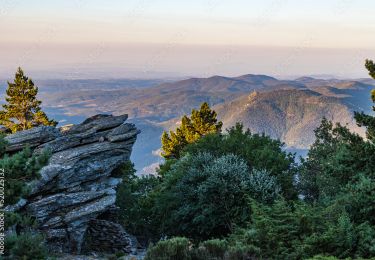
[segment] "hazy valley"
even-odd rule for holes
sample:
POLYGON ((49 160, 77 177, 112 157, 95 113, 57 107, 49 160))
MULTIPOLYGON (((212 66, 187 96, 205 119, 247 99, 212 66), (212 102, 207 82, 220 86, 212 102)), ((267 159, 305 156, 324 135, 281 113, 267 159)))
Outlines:
POLYGON ((353 119, 353 111, 363 111, 370 113, 371 101, 368 93, 375 86, 375 81, 367 79, 347 80, 330 79, 328 80, 305 77, 294 80, 279 80, 270 76, 249 74, 237 77, 229 77, 215 76, 208 78, 193 78, 182 80, 137 80, 119 79, 97 80, 37 80, 43 105, 50 116, 60 121, 60 125, 81 122, 84 118, 100 113, 111 113, 117 115, 126 113, 142 132, 138 137, 132 157, 137 169, 141 170, 145 167, 159 162, 158 150, 160 146, 160 137, 163 130, 174 129, 182 115, 190 113, 192 108, 197 108, 202 102, 206 101, 213 105, 223 123, 225 128, 231 126, 236 122, 240 121, 253 132, 263 132, 286 143, 287 147, 295 151, 303 153, 314 140, 313 130, 318 126, 323 116, 333 121, 342 123, 361 134, 365 133, 357 127, 353 119))

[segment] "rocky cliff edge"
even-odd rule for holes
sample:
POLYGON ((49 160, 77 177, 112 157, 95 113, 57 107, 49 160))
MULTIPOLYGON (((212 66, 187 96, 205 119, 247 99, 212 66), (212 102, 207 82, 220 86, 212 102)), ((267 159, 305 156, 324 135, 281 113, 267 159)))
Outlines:
POLYGON ((45 235, 48 244, 52 251, 81 253, 86 251, 113 252, 119 251, 128 252, 134 247, 132 239, 116 221, 116 188, 122 179, 113 175, 113 171, 130 158, 132 147, 140 131, 133 124, 125 123, 127 115, 116 116, 108 115, 97 115, 87 119, 81 124, 62 127, 58 128, 46 126, 39 127, 6 136, 8 143, 7 152, 12 153, 19 151, 28 146, 32 148, 35 154, 47 149, 51 154, 49 164, 42 168, 40 172, 41 178, 29 184, 31 192, 27 199, 21 199, 16 205, 8 206, 7 211, 18 211, 26 213, 36 219, 38 224, 37 229, 45 235))

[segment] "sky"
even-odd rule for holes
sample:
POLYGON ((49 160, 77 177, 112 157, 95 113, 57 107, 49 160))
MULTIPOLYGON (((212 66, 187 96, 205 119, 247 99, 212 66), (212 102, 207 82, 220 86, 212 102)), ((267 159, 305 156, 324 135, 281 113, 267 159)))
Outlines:
POLYGON ((365 0, 257 0, 192 0, 188 1, 176 0, 110 0, 104 1, 90 0, 0 0, 0 78, 12 77, 18 65, 37 78, 122 78, 127 77, 146 78, 225 75, 232 76, 249 73, 264 74, 281 77, 295 77, 305 75, 348 77, 367 77, 363 64, 366 58, 375 58, 375 1, 365 0))

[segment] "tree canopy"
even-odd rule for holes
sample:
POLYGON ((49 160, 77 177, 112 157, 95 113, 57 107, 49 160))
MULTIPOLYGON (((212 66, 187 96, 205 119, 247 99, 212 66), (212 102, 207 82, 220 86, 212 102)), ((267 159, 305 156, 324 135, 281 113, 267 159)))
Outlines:
MULTIPOLYGON (((216 120, 216 113, 203 103, 200 110, 193 110, 191 117, 184 116, 180 127, 174 132, 163 134, 163 154, 166 159, 155 176, 144 178, 136 178, 131 171, 125 169, 124 180, 119 189, 118 204, 121 210, 123 224, 137 235, 137 231, 147 235, 150 240, 158 243, 150 246, 145 259, 188 259, 192 260, 215 259, 322 259, 332 260, 341 259, 372 259, 375 255, 375 138, 374 116, 356 112, 355 118, 360 126, 366 127, 367 138, 361 136, 342 125, 323 118, 320 126, 315 131, 315 141, 311 146, 307 157, 296 163, 294 154, 285 151, 283 143, 264 134, 252 133, 239 122, 222 133, 222 124, 216 120)), ((375 79, 375 63, 366 60, 366 67, 375 79)), ((371 97, 375 103, 374 90, 371 97)))
POLYGON ((192 143, 196 141, 203 136, 212 133, 217 133, 221 131, 222 126, 222 122, 217 120, 217 115, 215 111, 210 109, 209 105, 205 101, 201 106, 199 110, 193 109, 190 117, 186 116, 186 115, 182 117, 181 122, 181 126, 177 128, 175 132, 171 130, 169 134, 164 130, 161 141, 162 143, 162 154, 164 158, 179 158, 182 150, 187 144, 192 143))
POLYGON ((21 68, 18 68, 13 83, 8 82, 8 87, 6 91, 6 104, 2 105, 4 110, 0 111, 0 123, 11 130, 13 132, 29 129, 36 126, 47 125, 55 126, 57 122, 49 119, 45 113, 41 109, 41 101, 37 99, 38 87, 35 86, 33 81, 26 76, 21 68))

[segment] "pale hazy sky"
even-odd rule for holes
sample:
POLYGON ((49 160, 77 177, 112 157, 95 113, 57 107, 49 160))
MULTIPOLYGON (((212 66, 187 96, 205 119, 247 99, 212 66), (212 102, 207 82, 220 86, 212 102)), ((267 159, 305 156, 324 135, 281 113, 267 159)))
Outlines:
POLYGON ((364 58, 375 58, 375 1, 365 0, 261 0, 257 1, 245 0, 192 0, 188 1, 156 0, 105 1, 87 0, 0 0, 0 78, 12 77, 17 66, 21 66, 36 77, 88 77, 92 78, 115 77, 209 76, 214 74, 229 75, 238 75, 246 73, 259 73, 277 76, 290 76, 324 74, 331 74, 343 77, 362 77, 367 76, 363 66, 364 58))

